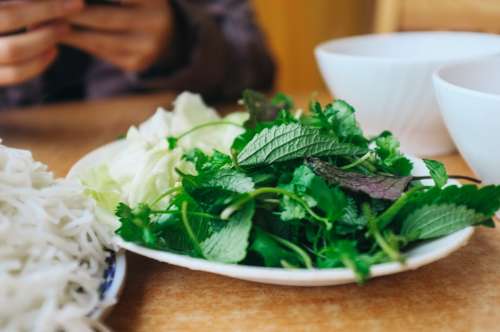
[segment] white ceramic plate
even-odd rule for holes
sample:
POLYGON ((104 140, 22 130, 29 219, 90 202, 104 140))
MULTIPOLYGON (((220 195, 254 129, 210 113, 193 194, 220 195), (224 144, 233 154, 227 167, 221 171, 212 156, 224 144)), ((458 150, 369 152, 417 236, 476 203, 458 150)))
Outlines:
MULTIPOLYGON (((306 286, 319 286, 345 284, 355 282, 355 275, 349 269, 343 268, 300 270, 290 270, 279 268, 269 268, 217 263, 205 260, 172 253, 149 249, 132 243, 126 242, 117 237, 116 240, 119 246, 135 253, 160 261, 194 270, 203 271, 256 282, 283 285, 306 286)), ((441 238, 423 243, 406 252, 406 263, 402 264, 394 262, 375 265, 371 267, 371 276, 375 277, 397 273, 418 268, 424 265, 440 260, 466 244, 474 230, 471 226, 462 230, 441 238)), ((119 141, 104 146, 90 153, 77 162, 70 171, 69 176, 76 177, 90 168, 98 165, 123 147, 124 142, 119 141)), ((417 159, 412 159, 415 166, 415 175, 427 175, 428 173, 422 161, 417 159)))

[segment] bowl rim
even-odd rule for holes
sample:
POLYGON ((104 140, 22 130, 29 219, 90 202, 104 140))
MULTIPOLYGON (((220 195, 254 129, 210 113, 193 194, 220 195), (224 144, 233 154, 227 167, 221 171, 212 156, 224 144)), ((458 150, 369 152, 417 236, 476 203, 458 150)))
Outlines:
POLYGON ((459 62, 471 60, 487 56, 492 56, 500 53, 500 35, 491 33, 467 31, 456 31, 439 30, 435 31, 409 31, 382 33, 377 34, 375 33, 358 35, 354 36, 327 40, 315 46, 314 52, 317 57, 323 55, 356 61, 369 61, 385 63, 389 62, 402 64, 409 63, 424 63, 459 62), (478 38, 497 39, 499 42, 498 50, 491 50, 481 54, 456 56, 438 57, 427 56, 425 57, 406 57, 384 56, 375 56, 363 54, 353 54, 340 52, 328 49, 333 45, 357 40, 368 39, 377 39, 398 37, 402 36, 407 38, 413 36, 427 36, 434 37, 440 35, 461 36, 478 38))
POLYGON ((500 93, 494 93, 486 92, 471 88, 467 87, 451 82, 447 79, 443 77, 444 71, 448 70, 457 69, 463 66, 479 63, 491 60, 496 60, 500 62, 500 56, 492 55, 488 56, 476 58, 472 60, 455 63, 444 65, 440 67, 434 71, 432 76, 435 89, 437 90, 437 86, 440 85, 445 86, 446 88, 455 90, 465 94, 472 97, 477 97, 484 98, 497 101, 500 101, 500 93))

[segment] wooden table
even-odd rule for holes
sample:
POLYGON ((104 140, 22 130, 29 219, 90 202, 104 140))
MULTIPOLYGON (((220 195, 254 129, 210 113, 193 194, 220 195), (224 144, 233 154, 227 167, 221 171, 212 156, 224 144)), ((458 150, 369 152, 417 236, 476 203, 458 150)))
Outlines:
MULTIPOLYGON (((120 301, 108 320, 109 325, 116 331, 280 331, 500 331, 500 230, 479 229, 468 245, 445 259, 414 271, 372 280, 364 286, 351 285, 311 288, 284 287, 251 283, 163 264, 133 254, 128 255, 129 268, 126 285, 120 301)), ((36 158, 48 164, 57 175, 64 176, 72 164, 89 151, 115 138, 132 124, 137 123, 150 116, 158 105, 170 106, 172 94, 121 98, 100 102, 67 104, 0 113, 0 136, 8 146, 31 149, 36 158)), ((471 174, 459 155, 439 157, 452 173, 471 174)), ((306 105, 306 98, 298 97, 299 104, 306 105)))

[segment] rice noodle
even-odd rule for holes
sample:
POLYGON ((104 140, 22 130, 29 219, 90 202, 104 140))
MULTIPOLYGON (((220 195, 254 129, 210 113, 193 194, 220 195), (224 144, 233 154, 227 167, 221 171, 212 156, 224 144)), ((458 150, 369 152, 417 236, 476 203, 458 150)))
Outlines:
POLYGON ((99 288, 103 280, 107 254, 106 247, 111 248, 111 234, 105 226, 95 222, 93 201, 83 195, 83 190, 80 184, 66 180, 56 180, 43 164, 34 161, 30 152, 6 147, 0 143, 0 331, 94 331, 98 324, 87 316, 100 305, 99 288))

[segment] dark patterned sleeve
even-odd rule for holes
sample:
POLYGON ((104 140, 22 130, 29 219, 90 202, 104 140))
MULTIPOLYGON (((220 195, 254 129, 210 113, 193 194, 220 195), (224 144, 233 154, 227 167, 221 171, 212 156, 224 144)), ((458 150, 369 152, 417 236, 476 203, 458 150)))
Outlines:
POLYGON ((256 23, 249 1, 239 0, 173 0, 172 3, 176 19, 176 35, 168 59, 162 59, 146 72, 138 74, 123 74, 111 66, 96 60, 87 75, 89 97, 116 94, 126 90, 147 91, 164 89, 177 90, 188 90, 201 93, 208 99, 231 99, 239 97, 244 88, 267 90, 272 87, 274 75, 274 65, 263 36, 256 23))

